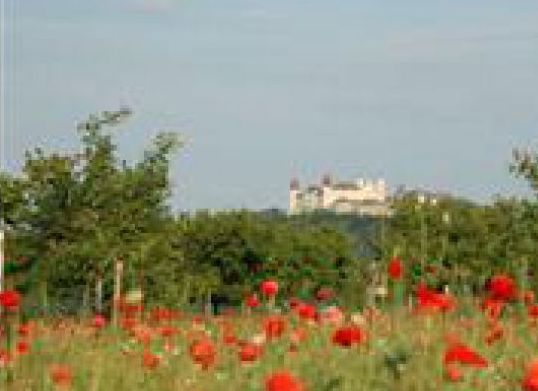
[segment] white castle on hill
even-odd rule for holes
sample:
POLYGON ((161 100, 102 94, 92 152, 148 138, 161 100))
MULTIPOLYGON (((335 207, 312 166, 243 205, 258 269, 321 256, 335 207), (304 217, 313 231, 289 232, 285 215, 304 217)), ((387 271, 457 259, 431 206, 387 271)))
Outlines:
POLYGON ((388 200, 388 191, 385 181, 382 179, 375 181, 360 179, 353 182, 335 182, 329 175, 325 175, 322 180, 321 184, 310 185, 301 190, 298 179, 292 179, 290 183, 289 198, 289 210, 290 214, 297 214, 321 210, 326 210, 341 214, 353 214, 369 216, 386 216, 390 214, 390 210, 388 200))

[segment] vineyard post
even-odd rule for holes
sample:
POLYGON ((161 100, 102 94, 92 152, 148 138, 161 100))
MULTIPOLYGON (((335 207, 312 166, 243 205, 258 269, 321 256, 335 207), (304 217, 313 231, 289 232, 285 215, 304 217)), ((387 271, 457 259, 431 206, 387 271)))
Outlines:
POLYGON ((98 314, 102 314, 103 310, 102 299, 103 301, 103 278, 100 272, 101 271, 99 271, 96 276, 96 280, 95 291, 96 296, 95 301, 96 311, 98 314))
POLYGON ((114 327, 117 327, 118 319, 118 311, 120 303, 121 297, 121 287, 123 271, 123 263, 122 259, 118 258, 115 263, 115 267, 114 290, 114 294, 112 312, 112 320, 114 327))

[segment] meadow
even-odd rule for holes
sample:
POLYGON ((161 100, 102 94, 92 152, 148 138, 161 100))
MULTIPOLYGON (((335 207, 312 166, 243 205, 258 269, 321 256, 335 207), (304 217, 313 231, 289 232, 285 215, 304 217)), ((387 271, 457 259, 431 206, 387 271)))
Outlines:
POLYGON ((538 307, 531 292, 518 290, 515 281, 509 276, 501 274, 492 278, 481 297, 455 297, 446 292, 435 291, 422 284, 414 287, 410 300, 401 301, 399 285, 402 265, 388 265, 392 276, 391 295, 379 308, 345 309, 334 304, 336 299, 330 287, 320 290, 310 301, 278 297, 279 283, 272 280, 263 281, 258 291, 247 296, 241 309, 228 309, 219 315, 185 312, 159 307, 144 309, 141 303, 131 303, 121 300, 118 304, 119 316, 113 320, 98 314, 85 318, 69 317, 21 320, 19 309, 23 298, 14 291, 4 291, 0 296, 2 307, 2 349, 0 353, 0 375, 7 390, 264 390, 268 391, 359 390, 538 390, 538 307))

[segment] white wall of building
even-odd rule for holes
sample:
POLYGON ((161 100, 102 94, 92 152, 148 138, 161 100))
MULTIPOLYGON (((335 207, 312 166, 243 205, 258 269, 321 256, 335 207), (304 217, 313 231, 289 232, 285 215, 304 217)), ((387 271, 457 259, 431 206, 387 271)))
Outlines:
POLYGON ((387 209, 386 202, 388 197, 386 184, 384 180, 372 181, 360 179, 353 184, 349 183, 343 185, 338 183, 330 185, 326 183, 319 188, 321 191, 309 189, 301 191, 297 186, 290 188, 290 203, 289 205, 290 213, 297 213, 319 209, 333 210, 342 213, 375 214, 383 214, 387 209), (366 204, 359 207, 356 205, 363 202, 366 204))

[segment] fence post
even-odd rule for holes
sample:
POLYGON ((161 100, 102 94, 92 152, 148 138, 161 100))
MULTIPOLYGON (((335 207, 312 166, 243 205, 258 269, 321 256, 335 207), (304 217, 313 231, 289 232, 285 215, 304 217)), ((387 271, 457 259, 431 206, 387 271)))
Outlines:
POLYGON ((100 273, 98 274, 97 274, 95 290, 96 296, 96 311, 97 313, 101 314, 103 309, 102 303, 103 297, 103 279, 100 273))
POLYGON ((113 303, 112 322, 115 328, 117 327, 118 317, 118 309, 121 298, 121 286, 123 271, 123 261, 118 258, 115 263, 114 293, 113 303))
POLYGON ((82 315, 85 317, 89 316, 90 312, 91 314, 89 301, 90 299, 90 292, 89 285, 87 282, 84 286, 82 301, 82 315))

